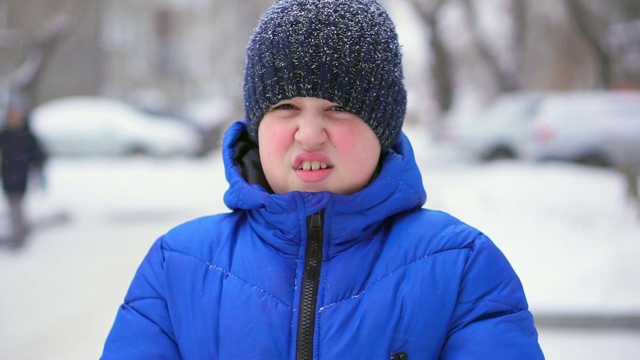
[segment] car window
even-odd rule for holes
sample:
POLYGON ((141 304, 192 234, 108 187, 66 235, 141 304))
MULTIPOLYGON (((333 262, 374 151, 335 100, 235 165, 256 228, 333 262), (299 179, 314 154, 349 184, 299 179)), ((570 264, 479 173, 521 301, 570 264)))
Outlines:
POLYGON ((633 116, 640 117, 640 99, 624 96, 561 96, 550 99, 546 101, 541 112, 541 118, 552 121, 578 119, 582 120, 626 117, 633 116))
POLYGON ((525 121, 531 119, 536 114, 540 100, 538 98, 530 97, 505 97, 496 101, 496 103, 487 110, 487 118, 496 121, 525 121))

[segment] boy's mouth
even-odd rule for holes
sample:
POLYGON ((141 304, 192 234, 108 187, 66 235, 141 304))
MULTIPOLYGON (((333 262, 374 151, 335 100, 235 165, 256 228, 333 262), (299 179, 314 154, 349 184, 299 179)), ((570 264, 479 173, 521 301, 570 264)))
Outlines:
POLYGON ((298 170, 311 171, 321 170, 326 169, 332 167, 326 163, 319 161, 302 161, 302 162, 298 168, 298 170))

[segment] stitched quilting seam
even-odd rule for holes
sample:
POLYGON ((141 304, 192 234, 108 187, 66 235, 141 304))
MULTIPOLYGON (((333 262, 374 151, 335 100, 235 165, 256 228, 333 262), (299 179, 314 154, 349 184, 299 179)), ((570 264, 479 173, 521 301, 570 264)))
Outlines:
POLYGON ((451 251, 464 250, 468 250, 468 248, 461 248, 449 249, 443 250, 436 253, 426 255, 415 260, 411 262, 404 264, 393 270, 381 276, 371 283, 364 289, 362 291, 347 298, 339 300, 335 302, 322 306, 319 310, 320 313, 328 308, 338 304, 345 301, 356 299, 362 296, 379 283, 391 275, 408 267, 441 254, 451 251))
POLYGON ((209 269, 211 269, 223 273, 226 279, 228 277, 234 278, 242 282, 247 285, 254 290, 264 294, 278 303, 284 306, 289 310, 293 311, 292 307, 288 305, 283 301, 259 286, 248 281, 242 278, 235 275, 226 269, 218 265, 207 262, 190 255, 175 251, 171 250, 165 250, 190 258, 205 265, 209 269))

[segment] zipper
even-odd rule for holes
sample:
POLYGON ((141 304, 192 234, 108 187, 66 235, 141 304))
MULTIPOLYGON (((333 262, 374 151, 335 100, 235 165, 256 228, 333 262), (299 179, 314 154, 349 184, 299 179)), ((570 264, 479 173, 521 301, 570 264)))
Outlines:
POLYGON ((403 351, 403 352, 396 353, 391 355, 391 360, 408 360, 408 356, 406 352, 403 351))
POLYGON ((323 232, 322 217, 322 211, 307 218, 307 244, 301 292, 297 336, 296 360, 309 360, 313 358, 314 333, 317 296, 320 277, 320 270, 322 259, 323 232))

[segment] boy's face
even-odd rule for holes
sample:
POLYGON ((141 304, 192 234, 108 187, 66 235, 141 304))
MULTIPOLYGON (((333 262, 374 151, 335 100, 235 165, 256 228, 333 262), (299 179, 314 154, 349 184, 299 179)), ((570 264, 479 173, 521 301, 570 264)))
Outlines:
POLYGON ((341 194, 351 194, 365 187, 371 178, 377 166, 381 151, 380 143, 374 132, 362 119, 338 105, 322 99, 307 97, 299 97, 282 101, 269 109, 260 122, 258 133, 259 147, 261 162, 266 178, 274 192, 278 194, 294 191, 316 192, 325 191, 341 194))

